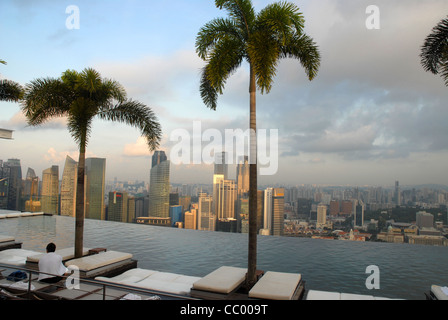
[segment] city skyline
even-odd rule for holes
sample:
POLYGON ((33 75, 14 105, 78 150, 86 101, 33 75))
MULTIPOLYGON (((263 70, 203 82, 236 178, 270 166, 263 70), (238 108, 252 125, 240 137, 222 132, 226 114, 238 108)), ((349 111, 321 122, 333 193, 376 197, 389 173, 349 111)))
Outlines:
MULTIPOLYGON (((448 184, 446 165, 448 154, 446 127, 448 112, 444 104, 448 95, 448 89, 441 78, 424 71, 420 63, 419 52, 425 38, 448 11, 447 1, 377 1, 381 22, 379 31, 366 29, 366 9, 370 3, 365 1, 320 0, 316 1, 292 1, 299 6, 305 17, 305 31, 315 40, 322 53, 322 65, 316 79, 311 82, 307 81, 297 61, 282 60, 271 94, 257 96, 259 128, 279 130, 279 165, 276 175, 259 177, 259 185, 283 184, 288 185, 314 184, 329 185, 391 185, 398 179, 401 185, 448 184)), ((230 78, 224 95, 218 98, 218 111, 209 111, 201 101, 199 93, 199 73, 202 63, 195 53, 194 43, 198 31, 203 24, 226 13, 216 8, 214 1, 197 0, 193 3, 177 0, 170 7, 154 1, 117 2, 106 5, 96 2, 80 1, 76 3, 80 14, 79 29, 67 29, 66 22, 71 13, 66 13, 67 4, 44 1, 17 1, 1 4, 0 18, 2 30, 15 30, 4 34, 6 46, 0 56, 8 65, 0 65, 0 78, 14 80, 23 85, 39 77, 58 77, 67 69, 83 70, 86 66, 95 68, 105 77, 113 78, 123 85, 131 98, 141 101, 153 108, 161 123, 164 136, 161 145, 169 158, 174 142, 169 139, 173 130, 184 129, 191 133, 194 121, 201 121, 203 129, 246 129, 248 125, 248 71, 244 67, 230 78), (122 48, 109 49, 118 36, 123 42, 122 48)), ((33 168, 37 174, 54 165, 62 169, 67 155, 78 162, 77 149, 66 128, 64 119, 55 120, 37 128, 28 128, 18 104, 1 102, 0 127, 13 130, 13 140, 0 140, 1 159, 21 159, 22 169, 33 168)), ((87 157, 107 158, 106 180, 145 180, 150 170, 152 155, 135 129, 98 121, 93 124, 91 141, 87 149, 87 157)), ((213 164, 172 165, 169 179, 174 183, 212 183, 213 164)), ((253 1, 258 11, 272 1, 253 1)), ((236 179, 233 165, 229 170, 229 178, 236 179)))

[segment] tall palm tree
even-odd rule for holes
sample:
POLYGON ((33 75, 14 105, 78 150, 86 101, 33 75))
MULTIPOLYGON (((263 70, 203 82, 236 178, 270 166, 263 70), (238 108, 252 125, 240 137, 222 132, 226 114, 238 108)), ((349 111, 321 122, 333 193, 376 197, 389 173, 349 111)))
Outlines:
POLYGON ((267 6, 257 14, 250 0, 216 0, 215 4, 220 9, 224 9, 229 13, 227 18, 216 18, 204 25, 199 31, 196 41, 196 52, 207 63, 203 69, 200 84, 200 94, 207 107, 216 111, 218 94, 222 94, 227 79, 241 66, 244 61, 249 64, 250 76, 249 86, 250 102, 250 128, 251 134, 250 153, 253 157, 250 164, 249 211, 248 270, 246 281, 247 288, 251 288, 256 281, 257 239, 257 174, 256 153, 256 92, 257 88, 263 93, 270 93, 279 60, 283 58, 293 58, 299 60, 310 80, 316 76, 320 63, 320 53, 312 38, 304 33, 304 19, 297 6, 291 3, 285 2, 274 3, 267 6))
POLYGON ((75 243, 75 257, 81 257, 83 248, 84 213, 84 179, 86 147, 91 133, 92 123, 95 118, 125 123, 138 128, 147 140, 148 146, 152 151, 158 146, 161 138, 161 129, 156 116, 150 108, 139 102, 127 99, 125 89, 117 81, 102 78, 96 70, 87 67, 80 73, 70 70, 65 71, 60 78, 42 78, 34 80, 25 87, 25 94, 22 109, 25 114, 30 125, 36 126, 56 117, 67 117, 67 124, 69 132, 79 147, 78 180, 76 202, 75 243))
POLYGON ((424 69, 435 74, 440 74, 444 81, 446 86, 448 86, 448 17, 439 22, 432 30, 432 33, 428 35, 422 47, 420 56, 421 58, 421 63, 424 69))
MULTIPOLYGON (((7 80, 0 80, 0 101, 17 102, 21 100, 23 96, 23 89, 21 85, 13 81, 7 80)), ((6 65, 6 61, 0 59, 0 63, 6 65)))

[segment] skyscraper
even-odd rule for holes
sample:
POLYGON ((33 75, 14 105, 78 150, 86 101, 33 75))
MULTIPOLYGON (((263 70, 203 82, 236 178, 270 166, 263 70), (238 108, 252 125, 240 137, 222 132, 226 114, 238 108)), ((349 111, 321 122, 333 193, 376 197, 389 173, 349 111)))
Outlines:
POLYGON ((222 179, 218 181, 216 188, 216 194, 213 200, 217 199, 216 200, 216 204, 215 208, 216 212, 216 219, 236 219, 235 213, 235 209, 237 197, 237 190, 235 182, 232 180, 228 180, 222 179))
POLYGON ((238 194, 248 193, 249 189, 249 167, 248 158, 249 157, 245 156, 239 159, 239 162, 237 166, 236 176, 237 180, 238 194))
POLYGON ((11 210, 20 210, 20 201, 22 193, 22 176, 20 160, 18 159, 9 159, 5 162, 3 164, 2 190, 7 189, 5 193, 6 197, 4 196, 3 202, 6 202, 6 209, 11 210))
POLYGON ((213 231, 215 230, 215 218, 213 214, 213 197, 208 195, 205 193, 199 193, 198 204, 198 230, 202 230, 213 231))
POLYGON ((224 175, 224 179, 227 179, 228 177, 228 169, 227 158, 227 154, 226 152, 216 153, 215 157, 214 174, 224 175))
POLYGON ((319 204, 317 207, 317 227, 323 227, 326 225, 327 207, 325 204, 319 204))
POLYGON ((107 221, 124 222, 128 222, 128 196, 127 192, 119 192, 113 191, 115 192, 109 192, 108 214, 107 221))
POLYGON ((156 151, 152 157, 152 162, 150 174, 149 197, 149 210, 148 217, 154 217, 169 218, 169 203, 170 185, 169 181, 170 161, 168 160, 164 151, 156 151))
POLYGON ((278 236, 283 235, 284 211, 284 188, 266 188, 264 195, 264 222, 263 220, 264 228, 260 232, 261 234, 266 235, 274 235, 278 236))
POLYGON ((41 208, 41 203, 39 200, 39 179, 36 175, 34 170, 32 168, 28 168, 27 174, 24 183, 24 190, 23 194, 25 202, 25 211, 32 212, 38 212, 42 211, 41 208))
POLYGON ((76 202, 77 180, 77 171, 78 167, 77 162, 67 155, 66 159, 63 173, 62 177, 61 190, 61 215, 74 217, 76 212, 76 202))
POLYGON ((85 217, 90 219, 105 220, 104 204, 105 186, 105 181, 106 159, 102 158, 87 158, 85 162, 85 217))
POLYGON ((283 236, 284 222, 284 188, 273 188, 272 201, 272 235, 279 236, 283 236))
POLYGON ((42 176, 41 206, 43 212, 50 214, 58 215, 59 193, 59 166, 53 166, 43 171, 42 176))

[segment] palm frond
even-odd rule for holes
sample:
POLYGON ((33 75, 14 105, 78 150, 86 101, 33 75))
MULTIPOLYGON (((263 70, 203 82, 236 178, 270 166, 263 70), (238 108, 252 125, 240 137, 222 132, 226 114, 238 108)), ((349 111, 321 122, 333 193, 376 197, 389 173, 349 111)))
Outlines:
POLYGON ((146 138, 150 150, 154 150, 159 146, 159 142, 161 138, 162 132, 160 125, 156 116, 150 107, 137 101, 128 100, 109 108, 103 108, 98 114, 99 118, 111 121, 124 123, 134 127, 140 130, 142 134, 142 136, 146 138))
POLYGON ((274 3, 267 6, 262 10, 260 12, 257 17, 257 23, 258 29, 269 29, 272 35, 276 35, 281 43, 284 44, 291 33, 292 32, 301 33, 304 27, 304 18, 298 7, 294 4, 289 2, 280 2, 278 3, 274 3))
POLYGON ((320 65, 320 53, 318 48, 312 38, 305 34, 294 34, 289 40, 287 44, 281 47, 281 57, 286 58, 294 58, 299 60, 307 75, 310 80, 314 79, 318 72, 320 65))
POLYGON ((200 94, 203 101, 205 105, 209 108, 213 110, 216 110, 217 106, 217 102, 218 94, 217 90, 213 87, 209 79, 208 80, 207 70, 207 66, 202 69, 200 84, 200 94))
POLYGON ((421 63, 425 71, 429 71, 435 74, 439 74, 440 68, 444 63, 448 57, 448 18, 445 18, 438 23, 432 30, 432 33, 428 35, 421 49, 421 63))
POLYGON ((42 79, 37 79, 32 81, 26 85, 24 99, 22 103, 22 110, 25 114, 30 125, 39 125, 49 120, 54 117, 61 117, 67 115, 69 111, 69 107, 74 97, 73 92, 70 88, 59 79, 46 78, 42 79))
POLYGON ((248 35, 252 28, 256 17, 254 8, 252 2, 249 0, 215 0, 216 6, 220 9, 225 8, 228 12, 230 17, 235 20, 238 25, 240 29, 248 35))
POLYGON ((238 41, 234 41, 234 39, 225 38, 216 44, 213 50, 209 55, 208 63, 206 69, 207 76, 212 86, 221 94, 222 94, 226 81, 236 70, 242 63, 245 53, 243 44, 238 41))
POLYGON ((196 51, 201 59, 206 60, 209 54, 214 48, 214 46, 225 38, 233 37, 236 39, 240 38, 240 33, 232 19, 217 18, 204 25, 200 30, 196 39, 196 51))
POLYGON ((0 63, 6 65, 7 64, 6 61, 0 59, 0 63))
POLYGON ((280 47, 277 41, 268 30, 260 30, 251 36, 250 42, 248 44, 247 48, 249 59, 256 76, 257 86, 263 94, 265 91, 269 93, 272 87, 281 51, 280 52, 280 47))
POLYGON ((24 91, 23 87, 19 84, 13 81, 7 80, 0 80, 0 101, 16 102, 20 101, 23 97, 24 91))

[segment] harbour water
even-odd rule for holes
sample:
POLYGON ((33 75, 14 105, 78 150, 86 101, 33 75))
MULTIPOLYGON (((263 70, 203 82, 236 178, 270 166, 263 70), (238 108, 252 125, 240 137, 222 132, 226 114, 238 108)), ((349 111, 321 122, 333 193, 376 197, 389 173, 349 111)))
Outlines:
MULTIPOLYGON (((362 242, 266 236, 258 236, 258 256, 257 269, 271 271, 301 273, 308 289, 372 295, 383 297, 417 300, 425 299, 424 292, 428 292, 432 284, 448 286, 448 247, 368 242, 362 242), (366 289, 366 281, 371 274, 366 272, 366 268, 372 265, 379 267, 379 289, 366 289)), ((90 248, 99 247, 131 253, 138 262, 138 267, 142 268, 201 277, 223 265, 242 267, 247 267, 247 234, 239 234, 190 230, 92 220, 87 219, 85 223, 84 246, 90 248)), ((23 243, 22 248, 42 252, 48 242, 55 242, 59 248, 74 247, 74 218, 58 216, 39 216, 4 219, 0 219, 0 234, 12 236, 23 243)))

